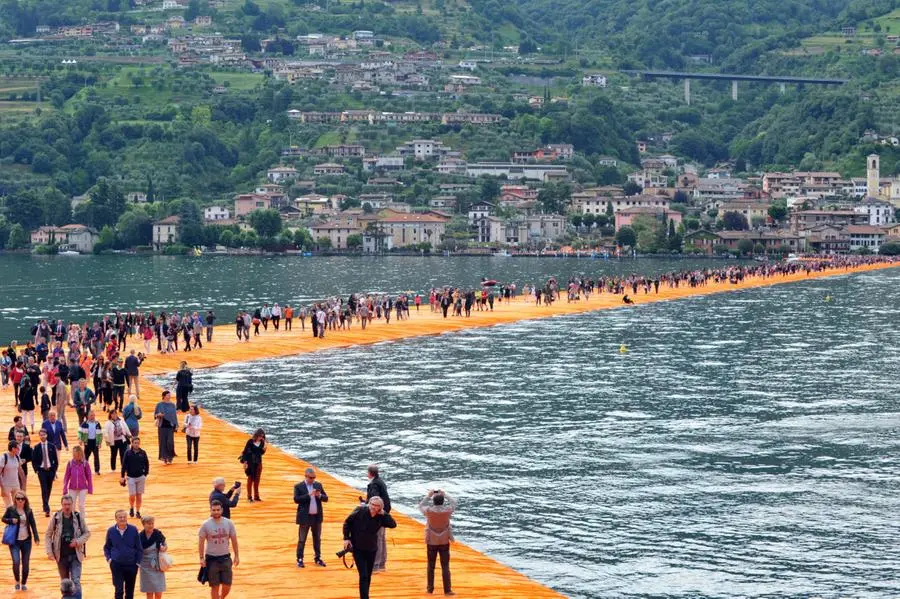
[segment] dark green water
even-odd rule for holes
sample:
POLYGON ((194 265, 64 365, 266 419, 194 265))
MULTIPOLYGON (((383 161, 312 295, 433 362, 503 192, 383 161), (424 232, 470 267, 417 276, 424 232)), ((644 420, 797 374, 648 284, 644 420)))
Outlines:
POLYGON ((0 255, 0 340, 25 340, 32 324, 40 318, 60 318, 83 323, 113 311, 216 310, 222 324, 233 319, 235 309, 255 307, 265 302, 309 302, 329 296, 364 291, 424 291, 444 284, 476 285, 483 276, 521 283, 577 273, 648 273, 721 263, 706 261, 671 260, 607 261, 587 259, 394 257, 380 258, 218 257, 46 256, 0 255))
POLYGON ((900 297, 900 273, 897 269, 574 316, 532 321, 429 338, 222 367, 196 373, 197 397, 206 407, 248 431, 264 425, 278 444, 362 489, 366 464, 380 462, 398 508, 410 514, 423 491, 439 485, 459 497, 458 537, 571 597, 856 597, 879 598, 900 596, 896 517, 900 510, 900 415, 897 410, 900 297), (619 343, 627 343, 631 352, 619 354, 619 343))

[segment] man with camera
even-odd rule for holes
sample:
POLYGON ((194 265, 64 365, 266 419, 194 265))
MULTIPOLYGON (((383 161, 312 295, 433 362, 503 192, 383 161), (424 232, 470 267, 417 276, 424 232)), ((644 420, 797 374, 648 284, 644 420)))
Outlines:
POLYGON ((360 599, 369 599, 369 591, 375 559, 379 531, 385 528, 395 528, 397 525, 394 519, 384 511, 385 503, 380 497, 372 497, 367 504, 360 505, 348 516, 343 525, 344 551, 352 550, 359 578, 359 585, 360 599))
POLYGON ((225 493, 225 480, 222 476, 213 480, 214 488, 209 497, 209 502, 217 501, 221 503, 223 511, 223 517, 230 519, 230 509, 236 507, 240 498, 241 488, 241 482, 235 481, 234 485, 225 493))
MULTIPOLYGON (((373 464, 368 466, 367 473, 369 480, 367 487, 367 495, 366 500, 368 501, 375 497, 380 498, 383 502, 384 512, 388 514, 391 512, 391 502, 388 493, 386 484, 380 476, 379 466, 373 464)), ((377 552, 374 567, 374 572, 383 572, 386 567, 386 552, 387 548, 385 531, 382 527, 378 534, 377 552)))
POLYGON ((444 595, 454 595, 451 589, 451 579, 449 566, 450 556, 450 544, 454 539, 450 519, 456 508, 456 501, 442 490, 430 490, 426 496, 419 502, 419 509, 426 519, 425 540, 427 548, 427 593, 434 593, 434 577, 436 558, 440 556, 442 575, 444 595))
POLYGON ((305 472, 305 481, 294 486, 294 501, 297 505, 296 522, 298 526, 297 567, 301 568, 305 567, 303 559, 306 540, 309 532, 312 532, 315 564, 322 567, 326 565, 321 558, 321 532, 323 517, 323 503, 329 501, 322 484, 316 481, 316 471, 310 466, 305 472))

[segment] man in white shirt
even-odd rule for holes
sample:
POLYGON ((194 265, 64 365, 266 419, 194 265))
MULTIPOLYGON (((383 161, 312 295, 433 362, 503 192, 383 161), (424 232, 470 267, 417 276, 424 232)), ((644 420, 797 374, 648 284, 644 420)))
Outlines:
POLYGON ((14 493, 20 489, 20 484, 19 473, 21 465, 18 455, 19 447, 15 440, 8 442, 8 451, 0 459, 0 488, 5 506, 8 507, 14 504, 14 493))
POLYGON ((296 521, 298 525, 297 564, 299 568, 305 567, 303 562, 305 545, 308 534, 312 530, 313 540, 313 546, 316 564, 322 567, 327 566, 321 558, 321 532, 323 517, 323 503, 329 501, 322 484, 316 481, 316 471, 310 466, 305 472, 305 480, 294 486, 294 501, 297 505, 296 521))

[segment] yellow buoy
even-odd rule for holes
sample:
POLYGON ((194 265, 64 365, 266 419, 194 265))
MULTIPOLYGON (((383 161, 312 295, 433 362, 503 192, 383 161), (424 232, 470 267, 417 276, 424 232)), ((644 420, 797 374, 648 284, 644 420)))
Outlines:
POLYGON ((619 349, 619 353, 626 353, 630 350, 628 348, 625 344, 621 344, 619 349))

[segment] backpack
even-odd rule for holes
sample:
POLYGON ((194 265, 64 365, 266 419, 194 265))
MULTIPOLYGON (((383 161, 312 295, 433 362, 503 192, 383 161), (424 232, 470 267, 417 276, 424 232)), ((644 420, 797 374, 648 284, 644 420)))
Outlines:
MULTIPOLYGON (((53 534, 48 534, 48 537, 52 536, 56 531, 59 525, 60 519, 61 519, 60 512, 56 512, 52 519, 52 526, 51 533, 53 534)), ((77 520, 79 529, 84 533, 84 526, 81 520, 81 516, 79 510, 73 510, 73 518, 77 520)), ((82 551, 84 556, 87 557, 87 552, 86 545, 82 545, 82 551)))

